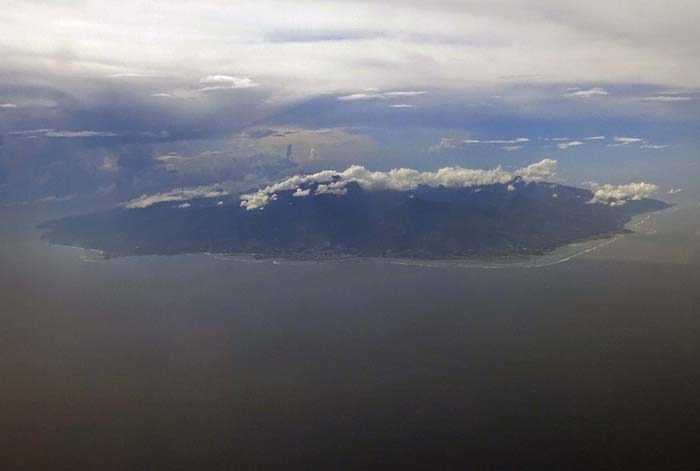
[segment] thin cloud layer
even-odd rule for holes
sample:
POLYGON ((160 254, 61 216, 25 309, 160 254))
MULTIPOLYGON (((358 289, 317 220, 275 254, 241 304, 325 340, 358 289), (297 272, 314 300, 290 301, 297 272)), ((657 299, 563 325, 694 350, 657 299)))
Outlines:
POLYGON ((402 87, 415 82, 441 87, 451 82, 528 79, 593 84, 636 82, 700 86, 694 44, 700 42, 695 20, 700 14, 698 3, 679 0, 647 3, 642 10, 635 0, 575 2, 546 0, 534 3, 509 0, 498 2, 479 0, 466 4, 449 0, 436 0, 428 5, 412 1, 355 3, 306 0, 295 2, 191 2, 182 0, 143 2, 126 0, 117 4, 105 0, 79 3, 6 0, 3 22, 4 46, 9 53, 2 56, 13 64, 25 65, 34 58, 53 59, 64 68, 78 67, 104 76, 163 75, 177 71, 192 76, 221 68, 222 63, 248 76, 273 77, 282 81, 293 71, 295 85, 303 88, 300 82, 329 85, 329 89, 346 89, 360 82, 374 87, 402 87))
POLYGON ((599 96, 606 96, 610 94, 606 89, 599 87, 595 87, 585 90, 579 90, 571 91, 565 94, 566 97, 583 98, 589 98, 599 96))
POLYGON ((515 144, 526 143, 530 141, 530 138, 521 137, 520 138, 505 140, 489 140, 469 139, 462 141, 465 144, 515 144))
POLYGON ((697 98, 696 97, 686 96, 654 96, 648 97, 643 98, 643 101, 656 102, 683 102, 692 100, 697 98))
POLYGON ((623 146, 627 146, 631 144, 638 144, 636 143, 642 144, 645 142, 645 138, 631 137, 615 137, 614 140, 615 144, 609 144, 609 146, 616 147, 623 146))
POLYGON ((559 149, 563 149, 565 150, 574 147, 580 146, 584 144, 583 142, 579 141, 571 141, 567 142, 563 142, 556 145, 559 149))
MULTIPOLYGON (((400 91, 380 92, 377 90, 369 90, 364 92, 339 96, 337 100, 344 101, 358 101, 381 100, 412 97, 423 95, 428 92, 422 91, 400 91)), ((406 107, 411 105, 402 105, 406 107)))
POLYGON ((59 138, 79 138, 102 137, 114 137, 119 135, 111 131, 103 131, 81 130, 75 131, 47 129, 36 129, 17 131, 13 131, 6 133, 10 136, 16 136, 22 138, 34 138, 38 137, 59 138))
POLYGON ((239 89, 254 88, 260 85, 254 81, 249 77, 240 77, 224 75, 210 75, 202 78, 199 82, 203 87, 198 90, 203 91, 220 90, 233 89, 239 89))
MULTIPOLYGON (((192 188, 185 188, 177 189, 167 192, 150 195, 143 195, 126 203, 125 207, 130 209, 145 208, 158 203, 173 201, 187 201, 199 198, 210 198, 228 195, 228 192, 220 185, 211 185, 192 188)), ((182 205, 178 207, 190 207, 182 205)))
POLYGON ((436 144, 428 148, 428 152, 438 152, 456 149, 475 144, 483 144, 502 145, 501 149, 510 152, 520 150, 524 148, 524 144, 530 142, 530 139, 525 137, 521 137, 513 139, 497 139, 491 140, 471 139, 461 140, 456 138, 444 137, 436 144))
POLYGON ((114 132, 106 131, 85 131, 49 131, 43 134, 44 137, 57 138, 77 138, 100 137, 113 137, 118 135, 114 132))

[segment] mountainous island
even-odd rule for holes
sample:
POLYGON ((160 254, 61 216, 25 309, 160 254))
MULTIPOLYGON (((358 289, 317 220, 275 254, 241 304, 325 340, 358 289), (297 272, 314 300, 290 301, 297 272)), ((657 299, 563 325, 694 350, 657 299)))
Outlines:
POLYGON ((635 215, 667 208, 667 203, 647 198, 637 198, 617 204, 595 203, 595 194, 590 190, 514 177, 507 181, 462 187, 416 185, 408 190, 394 189, 368 190, 356 181, 340 181, 333 176, 327 182, 305 181, 291 189, 280 189, 271 196, 265 193, 265 207, 253 207, 250 201, 255 195, 231 195, 197 198, 186 201, 163 201, 144 207, 123 206, 103 212, 68 217, 43 223, 44 237, 52 243, 98 249, 108 257, 144 254, 210 253, 253 254, 261 256, 313 258, 327 256, 379 256, 425 258, 484 257, 540 254, 575 241, 606 237, 626 231, 625 224, 635 215))

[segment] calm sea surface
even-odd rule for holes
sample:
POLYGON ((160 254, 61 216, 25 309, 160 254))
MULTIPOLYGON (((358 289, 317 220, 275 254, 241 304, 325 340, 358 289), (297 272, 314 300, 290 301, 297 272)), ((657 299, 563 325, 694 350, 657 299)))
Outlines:
POLYGON ((688 204, 634 222, 636 233, 611 241, 594 241, 567 247, 537 259, 500 262, 411 262, 392 260, 292 262, 203 255, 129 257, 107 260, 85 250, 47 245, 32 226, 42 217, 17 210, 6 210, 0 244, 0 470, 172 470, 401 468, 446 469, 686 468, 700 453, 700 206, 688 204))

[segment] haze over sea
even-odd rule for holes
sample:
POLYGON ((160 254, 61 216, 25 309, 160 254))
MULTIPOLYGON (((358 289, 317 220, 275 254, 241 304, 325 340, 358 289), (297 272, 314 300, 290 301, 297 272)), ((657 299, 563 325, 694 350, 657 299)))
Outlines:
MULTIPOLYGON (((258 465, 282 468, 310 464, 328 468, 402 463, 405 467, 470 463, 550 465, 575 461, 583 466, 622 461, 642 464, 684 462, 698 445, 700 381, 695 363, 700 353, 700 208, 689 200, 640 222, 636 232, 562 263, 526 270, 519 264, 498 269, 416 263, 401 265, 383 260, 292 262, 195 255, 128 257, 104 260, 82 249, 54 246, 41 241, 34 224, 48 215, 5 208, 4 220, 11 222, 0 246, 0 290, 3 299, 0 361, 6 378, 0 392, 4 424, 2 465, 6 469, 217 469, 258 465)), ((581 251, 567 247, 558 256, 581 251)))

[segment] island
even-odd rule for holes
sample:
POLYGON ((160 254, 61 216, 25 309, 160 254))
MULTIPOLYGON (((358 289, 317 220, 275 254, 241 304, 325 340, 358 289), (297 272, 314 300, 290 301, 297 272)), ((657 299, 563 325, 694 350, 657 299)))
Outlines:
POLYGON ((245 254, 267 257, 315 258, 330 256, 407 257, 438 259, 464 257, 494 257, 541 254, 566 244, 587 239, 608 237, 627 231, 624 226, 633 216, 666 208, 668 204, 654 199, 644 198, 608 204, 593 201, 593 193, 589 190, 552 183, 527 181, 517 177, 508 182, 457 188, 421 186, 405 191, 393 190, 367 191, 353 181, 344 185, 342 194, 322 193, 314 181, 300 188, 278 191, 263 209, 253 210, 241 206, 241 194, 199 198, 186 201, 166 201, 141 208, 122 206, 106 211, 57 219, 41 224, 45 239, 53 243, 99 250, 107 257, 154 254, 208 253, 245 254), (298 197, 315 193, 315 197, 298 197))

